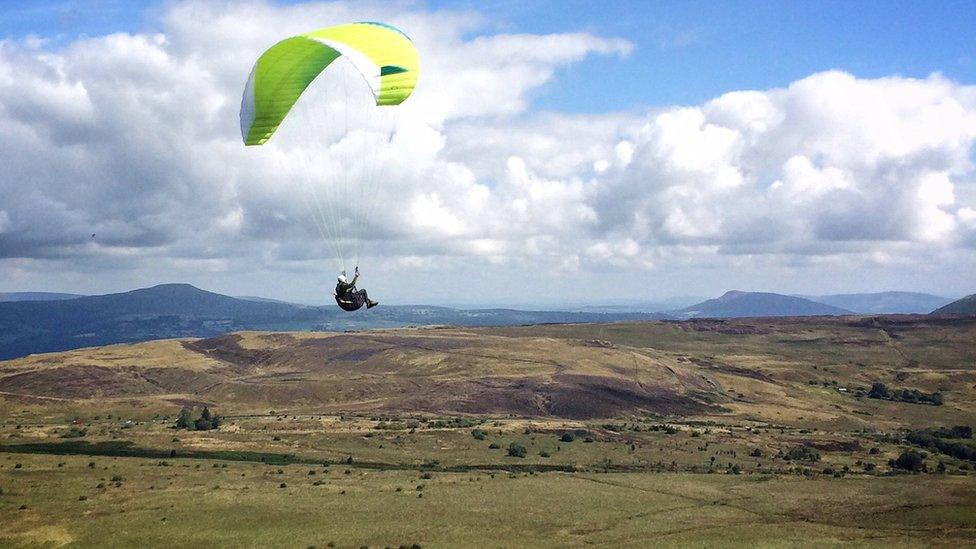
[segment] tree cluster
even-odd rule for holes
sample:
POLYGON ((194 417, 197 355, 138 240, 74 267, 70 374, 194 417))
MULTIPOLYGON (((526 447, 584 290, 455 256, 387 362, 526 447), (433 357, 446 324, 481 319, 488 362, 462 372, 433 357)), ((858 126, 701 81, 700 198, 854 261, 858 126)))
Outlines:
POLYGON ((976 461, 976 448, 969 444, 955 441, 950 439, 972 439, 972 429, 968 426, 956 426, 952 427, 928 430, 910 431, 904 438, 909 442, 917 446, 942 453, 959 459, 976 461))
POLYGON ((885 384, 880 382, 875 382, 867 394, 869 398, 889 400, 911 403, 928 404, 939 406, 943 405, 943 398, 940 392, 935 392, 930 394, 922 392, 916 389, 888 389, 885 384))
POLYGON ((821 457, 818 451, 808 446, 802 445, 791 448, 787 451, 784 456, 786 460, 807 461, 819 461, 821 457))
POLYGON ((190 409, 184 408, 181 410, 175 425, 176 429, 204 431, 218 429, 221 422, 220 416, 212 415, 208 407, 204 407, 199 418, 193 421, 190 409))

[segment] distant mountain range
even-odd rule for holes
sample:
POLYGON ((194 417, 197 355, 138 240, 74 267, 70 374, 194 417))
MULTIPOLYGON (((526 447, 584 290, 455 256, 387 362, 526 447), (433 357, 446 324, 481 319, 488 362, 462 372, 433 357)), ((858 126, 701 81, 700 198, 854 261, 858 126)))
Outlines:
POLYGON ((976 315, 976 293, 963 298, 946 305, 932 312, 933 315, 976 315))
POLYGON ((587 312, 658 312, 669 311, 681 308, 703 301, 705 297, 686 297, 677 297, 655 301, 637 301, 621 303, 594 305, 583 305, 569 309, 587 312))
POLYGON ((888 291, 888 292, 825 295, 819 296, 798 296, 812 301, 829 305, 861 314, 890 314, 894 313, 917 314, 926 314, 953 301, 951 298, 929 294, 912 292, 888 291))
MULTIPOLYGON (((820 295, 806 295, 796 294, 791 296, 835 307, 859 314, 926 314, 953 302, 952 298, 917 292, 888 291, 886 292, 820 295)), ((680 309, 697 307, 706 298, 698 297, 676 297, 657 301, 638 301, 592 305, 569 305, 557 306, 561 310, 589 313, 664 313, 680 309)), ((46 292, 0 292, 0 302, 29 301, 53 301, 86 297, 81 294, 46 292)), ((302 306, 302 304, 257 296, 234 296, 238 299, 259 302, 284 304, 302 306)), ((445 307, 450 310, 459 307, 445 307)))
POLYGON ((202 290, 187 284, 167 284, 123 293, 50 301, 0 302, 0 359, 7 359, 35 353, 66 350, 83 347, 175 337, 209 337, 233 331, 248 330, 289 331, 316 330, 328 331, 440 324, 467 326, 514 325, 522 324, 596 322, 666 318, 661 314, 540 311, 522 311, 507 309, 462 310, 441 307, 417 306, 385 306, 372 310, 346 313, 333 306, 313 307, 269 300, 241 299, 202 290))
POLYGON ((757 317, 802 316, 841 315, 852 314, 851 311, 799 297, 772 293, 756 292, 729 291, 719 298, 711 299, 670 313, 681 319, 705 317, 716 318, 757 317))
POLYGON ((0 302, 42 301, 56 301, 84 297, 80 294, 63 293, 45 292, 0 292, 0 302))
MULTIPOLYGON (((413 325, 494 326, 554 323, 588 323, 633 320, 839 315, 857 313, 917 312, 923 304, 946 299, 935 296, 897 292, 817 297, 830 303, 772 293, 730 291, 720 297, 675 310, 646 313, 642 306, 612 306, 572 311, 527 311, 501 308, 481 309, 460 309, 432 306, 383 306, 376 309, 346 313, 333 306, 308 306, 257 297, 232 297, 202 290, 187 284, 166 284, 123 293, 94 296, 32 292, 1 294, 9 299, 0 302, 0 360, 41 352, 60 351, 83 347, 177 337, 209 337, 240 330, 291 331, 336 331, 399 327, 413 325)), ((938 309, 938 314, 976 314, 976 297, 972 296, 938 309)))

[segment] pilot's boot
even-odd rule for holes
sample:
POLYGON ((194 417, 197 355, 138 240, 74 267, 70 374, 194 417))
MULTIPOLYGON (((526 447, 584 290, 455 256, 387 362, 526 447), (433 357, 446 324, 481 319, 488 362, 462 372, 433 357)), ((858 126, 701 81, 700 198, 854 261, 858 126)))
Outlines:
POLYGON ((380 303, 377 301, 371 300, 367 300, 367 309, 377 306, 380 303))

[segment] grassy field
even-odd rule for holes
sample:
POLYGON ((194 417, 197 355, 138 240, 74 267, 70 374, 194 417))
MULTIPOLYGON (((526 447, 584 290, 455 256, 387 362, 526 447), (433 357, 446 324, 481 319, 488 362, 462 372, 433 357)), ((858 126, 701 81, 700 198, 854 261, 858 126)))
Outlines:
POLYGON ((651 538, 661 544, 818 545, 847 542, 897 546, 970 543, 976 533, 976 483, 967 462, 940 456, 948 466, 944 474, 891 474, 888 462, 905 449, 904 443, 884 441, 880 435, 698 424, 642 422, 598 423, 532 419, 267 415, 228 418, 218 431, 176 431, 171 420, 85 419, 85 437, 61 438, 71 430, 65 420, 3 425, 0 453, 0 516, 5 526, 0 544, 61 546, 206 545, 380 547, 419 544, 425 547, 490 546, 645 546, 651 538), (801 445, 818 449, 819 460, 785 459, 782 454, 801 445), (527 448, 523 458, 509 456, 507 450, 513 442, 527 448), (118 457, 119 450, 144 457, 118 457))
POLYGON ((976 324, 937 324, 901 316, 893 319, 806 319, 630 323, 601 326, 540 326, 482 330, 422 329, 349 334, 241 334, 200 341, 167 341, 81 350, 0 362, 0 546, 77 546, 406 547, 727 546, 817 546, 850 543, 875 546, 968 546, 976 539, 976 462, 958 449, 976 449, 972 439, 950 438, 956 453, 913 445, 905 435, 914 430, 976 424, 976 324), (180 407, 211 406, 223 419, 217 431, 174 430, 180 407), (874 383, 941 395, 942 406, 866 397, 865 391, 874 383), (921 452, 922 470, 913 474, 892 463, 908 451, 921 452))
POLYGON ((560 546, 590 544, 646 546, 649 539, 668 544, 786 544, 819 545, 846 542, 899 546, 944 544, 958 547, 972 542, 976 525, 976 487, 969 478, 940 476, 830 479, 673 473, 571 473, 509 474, 482 472, 425 474, 409 471, 377 471, 296 465, 282 467, 247 463, 173 459, 165 467, 142 459, 32 456, 17 456, 21 469, 1 473, 5 490, 0 508, 5 524, 0 542, 6 545, 36 544, 127 547, 137 545, 197 546, 208 545, 306 547, 310 546, 379 547, 416 543, 432 547, 483 546, 560 546))

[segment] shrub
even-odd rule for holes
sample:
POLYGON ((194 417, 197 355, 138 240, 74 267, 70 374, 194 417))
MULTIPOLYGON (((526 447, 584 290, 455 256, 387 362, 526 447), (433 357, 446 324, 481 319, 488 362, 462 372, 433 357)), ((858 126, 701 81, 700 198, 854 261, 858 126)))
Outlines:
POLYGON ((500 447, 500 445, 496 443, 492 442, 494 443, 490 443, 488 447, 490 449, 499 449, 500 447))
POLYGON ((540 451, 539 456, 545 458, 549 458, 550 456, 550 454, 548 452, 544 451, 540 451))
POLYGON ((524 458, 527 454, 526 448, 522 445, 513 441, 508 448, 508 456, 520 458, 524 458))
POLYGON ((893 460, 893 466, 899 469, 916 472, 921 471, 925 468, 924 458, 920 453, 913 451, 905 451, 900 454, 896 460, 893 460))
POLYGON ((62 434, 62 438, 78 438, 85 437, 87 433, 86 429, 80 429, 77 427, 71 427, 68 432, 63 435, 62 434))
POLYGON ((753 457, 763 457, 763 451, 759 448, 758 447, 751 451, 749 455, 753 457))
POLYGON ((575 440, 575 436, 571 433, 568 432, 563 434, 560 438, 561 443, 562 442, 570 443, 575 440))
POLYGON ((470 432, 474 439, 479 440, 484 440, 487 438, 487 434, 483 430, 479 429, 474 429, 470 432))
POLYGON ((428 423, 428 428, 469 428, 478 425, 482 421, 473 419, 459 418, 452 418, 447 420, 436 420, 428 423))

